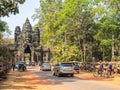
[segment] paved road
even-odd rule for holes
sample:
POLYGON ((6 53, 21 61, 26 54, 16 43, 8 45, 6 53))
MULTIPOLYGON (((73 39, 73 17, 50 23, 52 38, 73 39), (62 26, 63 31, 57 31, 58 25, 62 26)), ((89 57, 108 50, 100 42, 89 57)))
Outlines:
POLYGON ((120 86, 113 86, 110 84, 98 81, 89 80, 83 79, 79 77, 75 76, 76 77, 60 77, 52 76, 52 73, 49 71, 40 71, 39 68, 35 68, 35 67, 28 70, 30 70, 38 75, 42 82, 45 82, 43 83, 39 83, 39 84, 42 88, 44 84, 44 89, 41 90, 120 90, 120 86))

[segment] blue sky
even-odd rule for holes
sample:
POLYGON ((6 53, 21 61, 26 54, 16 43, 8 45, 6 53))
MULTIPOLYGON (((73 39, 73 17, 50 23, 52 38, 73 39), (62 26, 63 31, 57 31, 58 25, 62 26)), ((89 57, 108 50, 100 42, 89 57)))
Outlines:
POLYGON ((9 17, 0 18, 4 21, 7 22, 8 25, 10 30, 12 31, 12 34, 13 35, 9 36, 13 38, 14 36, 14 31, 16 26, 20 26, 22 30, 22 27, 27 17, 28 18, 29 18, 31 24, 33 27, 35 23, 36 25, 37 21, 36 19, 34 22, 32 18, 31 18, 34 13, 35 15, 35 8, 38 8, 40 5, 39 1, 41 0, 26 0, 26 2, 24 4, 20 5, 19 6, 19 14, 14 15, 10 15, 9 17))

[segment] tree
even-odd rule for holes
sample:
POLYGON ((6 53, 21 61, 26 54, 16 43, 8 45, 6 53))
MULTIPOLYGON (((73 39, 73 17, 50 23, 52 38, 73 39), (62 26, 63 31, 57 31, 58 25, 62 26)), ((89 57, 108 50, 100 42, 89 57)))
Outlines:
POLYGON ((26 1, 24 0, 0 0, 0 17, 9 16, 10 13, 16 15, 14 14, 19 13, 18 4, 22 4, 26 1))
POLYGON ((71 0, 65 0, 65 3, 64 1, 63 6, 61 12, 61 17, 58 18, 62 20, 58 20, 63 22, 61 23, 63 24, 59 24, 63 26, 60 26, 60 30, 64 31, 65 35, 67 39, 67 45, 73 45, 77 46, 79 50, 78 55, 79 56, 81 56, 81 60, 83 57, 83 61, 86 61, 86 56, 88 56, 86 52, 87 52, 86 48, 89 48, 89 52, 91 48, 89 44, 94 40, 92 40, 93 38, 93 33, 92 28, 94 24, 94 23, 91 12, 90 13, 91 7, 89 5, 92 3, 88 1, 90 0, 79 1, 81 0, 75 0, 77 1, 71 0))
MULTIPOLYGON (((18 8, 19 10, 18 4, 22 4, 26 1, 24 0, 0 0, 0 17, 9 16, 9 14, 14 14, 14 15, 18 13, 19 13, 19 12, 18 8)), ((9 31, 9 30, 6 22, 5 22, 0 19, 0 58, 2 56, 4 60, 10 60, 10 58, 11 54, 8 47, 6 46, 11 43, 12 40, 8 39, 3 39, 3 32, 7 31, 8 33, 9 31)))
MULTIPOLYGON (((114 52, 113 47, 115 43, 112 39, 112 36, 115 36, 115 41, 118 41, 119 31, 120 21, 119 23, 120 16, 119 9, 120 11, 119 5, 120 1, 118 0, 111 0, 107 1, 101 0, 97 0, 99 1, 95 3, 97 3, 96 8, 93 9, 93 11, 95 11, 96 16, 95 16, 96 23, 99 23, 99 27, 101 28, 98 28, 98 32, 96 33, 95 38, 96 40, 100 41, 100 47, 98 48, 101 48, 103 53, 103 56, 107 57, 108 60, 113 60, 109 58, 113 57, 112 56, 112 54, 115 55, 113 54, 114 52), (107 43, 109 40, 109 46, 107 43), (107 42, 105 43, 102 42, 107 42), (111 53, 109 53, 110 51, 111 53)), ((120 45, 118 44, 114 46, 120 45)))
POLYGON ((41 8, 38 9, 35 17, 39 19, 38 25, 43 31, 41 32, 44 43, 42 44, 46 45, 50 45, 52 48, 54 52, 52 52, 54 56, 52 56, 61 60, 65 57, 67 58, 63 59, 67 61, 69 60, 73 60, 74 56, 74 60, 81 59, 79 60, 83 59, 83 61, 87 61, 92 60, 92 57, 103 59, 107 57, 107 60, 109 60, 111 56, 111 49, 114 42, 115 46, 116 52, 119 52, 120 55, 120 31, 119 33, 120 25, 120 20, 119 5, 120 1, 118 0, 108 0, 110 1, 102 0, 65 0, 62 2, 57 2, 61 0, 41 0, 41 8), (115 37, 115 39, 113 43, 112 36, 113 34, 115 37), (70 54, 67 53, 70 52, 70 54), (77 54, 77 55, 74 54, 78 53, 77 54))
POLYGON ((0 21, 0 33, 6 31, 4 30, 8 30, 8 28, 7 23, 1 20, 0 21))
MULTIPOLYGON (((18 13, 19 13, 19 9, 18 4, 22 4, 26 1, 24 0, 0 0, 0 17, 9 16, 9 14, 14 14, 14 15, 18 13)), ((0 35, 2 31, 3 32, 8 31, 9 33, 9 30, 6 22, 5 22, 0 19, 0 35)))

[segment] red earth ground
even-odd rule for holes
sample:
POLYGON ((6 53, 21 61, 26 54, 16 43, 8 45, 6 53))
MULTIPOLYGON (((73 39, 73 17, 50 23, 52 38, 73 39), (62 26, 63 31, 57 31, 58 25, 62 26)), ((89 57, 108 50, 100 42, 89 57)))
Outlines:
MULTIPOLYGON (((8 78, 5 80, 1 80, 0 83, 0 90, 27 90, 31 89, 36 90, 42 90, 46 87, 43 85, 49 85, 47 84, 51 83, 41 78, 37 75, 34 73, 30 71, 20 72, 16 71, 12 71, 8 74, 8 78)), ((75 77, 78 77, 86 79, 99 81, 103 82, 103 81, 107 83, 109 83, 113 85, 119 85, 120 87, 120 76, 118 75, 114 76, 114 78, 106 78, 108 79, 101 77, 99 77, 95 78, 92 74, 88 73, 81 72, 80 74, 75 74, 75 77)))
POLYGON ((99 81, 109 83, 113 85, 117 85, 120 86, 120 75, 113 75, 113 77, 111 78, 97 77, 95 77, 91 74, 93 73, 87 73, 81 72, 80 74, 76 75, 76 76, 80 77, 91 80, 99 81))

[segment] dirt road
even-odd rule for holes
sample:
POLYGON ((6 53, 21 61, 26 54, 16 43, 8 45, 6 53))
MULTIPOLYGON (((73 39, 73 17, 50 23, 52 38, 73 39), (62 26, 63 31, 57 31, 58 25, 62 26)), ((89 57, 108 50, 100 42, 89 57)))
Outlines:
POLYGON ((33 67, 30 68, 26 71, 24 72, 12 71, 8 74, 8 78, 5 80, 0 81, 0 90, 120 90, 120 78, 119 76, 117 80, 116 78, 109 80, 104 80, 104 81, 101 79, 95 79, 91 76, 88 74, 84 73, 76 74, 75 77, 56 77, 51 75, 53 74, 49 71, 40 71, 39 68, 35 67, 31 68, 33 67))

